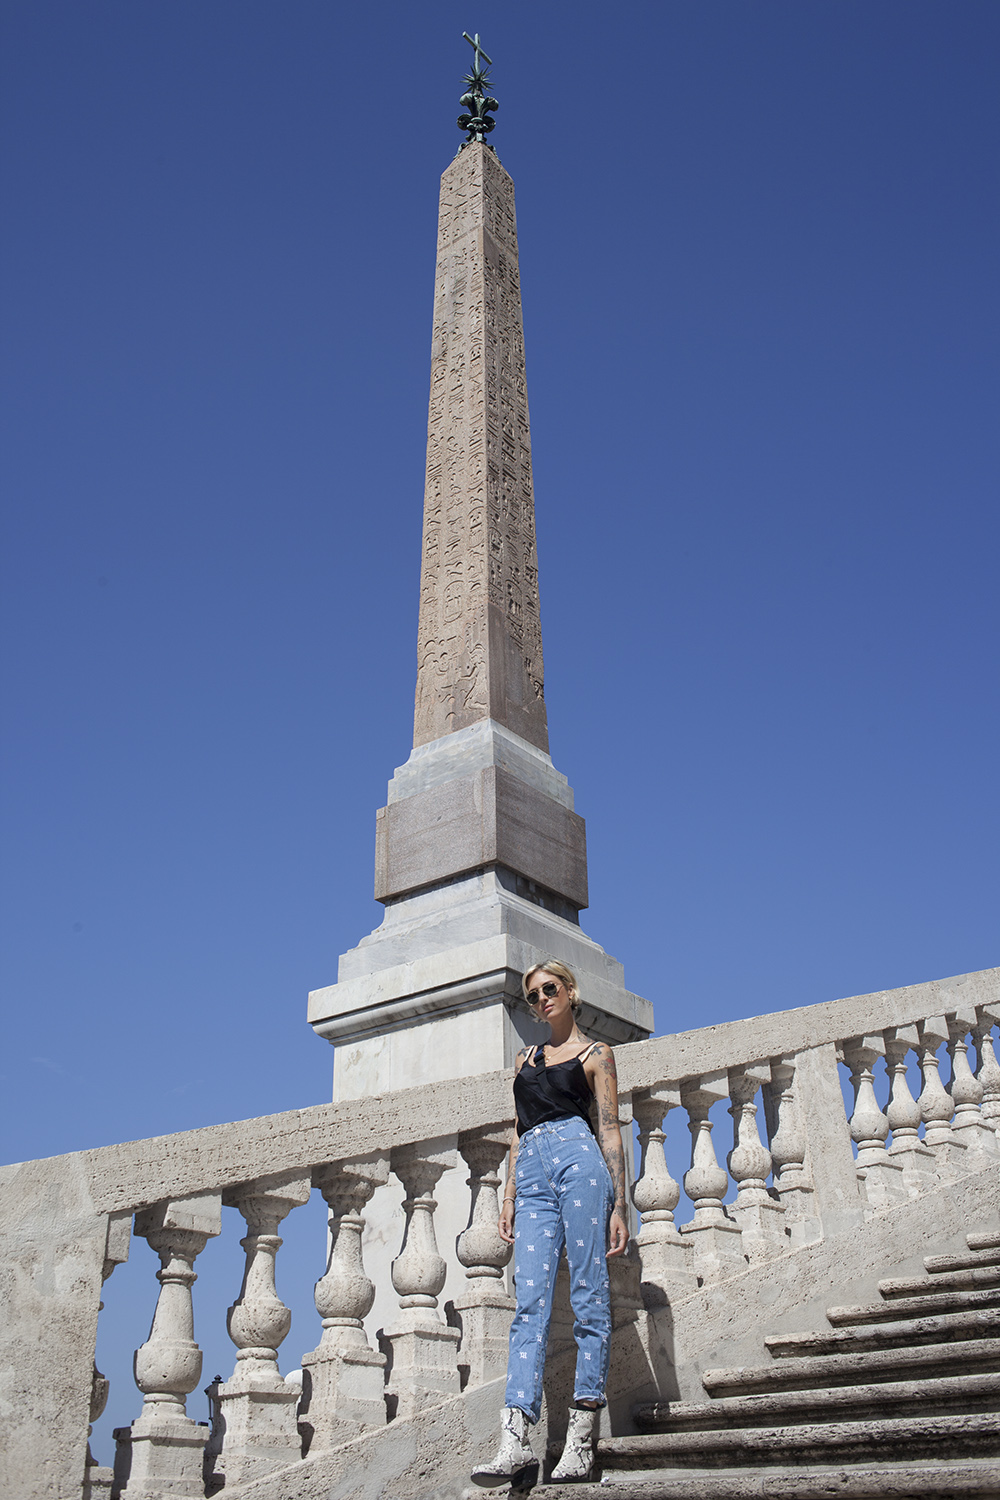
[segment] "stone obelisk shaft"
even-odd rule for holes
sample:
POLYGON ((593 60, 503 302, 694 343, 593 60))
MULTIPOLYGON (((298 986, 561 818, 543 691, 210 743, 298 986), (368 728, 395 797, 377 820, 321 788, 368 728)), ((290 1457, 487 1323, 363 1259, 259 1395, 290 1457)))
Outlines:
POLYGON ((441 186, 432 350, 414 732, 416 747, 489 718, 542 750, 548 749, 543 677, 530 444, 513 183, 490 147, 476 141, 466 146, 443 174, 441 186))

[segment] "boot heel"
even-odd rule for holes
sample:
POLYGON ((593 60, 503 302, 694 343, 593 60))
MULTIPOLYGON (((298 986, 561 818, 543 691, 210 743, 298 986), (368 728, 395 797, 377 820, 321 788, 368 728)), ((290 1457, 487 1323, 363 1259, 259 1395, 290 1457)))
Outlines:
POLYGON ((539 1477, 539 1463, 536 1461, 526 1465, 511 1476, 510 1485, 512 1495, 520 1495, 529 1493, 538 1483, 539 1477))

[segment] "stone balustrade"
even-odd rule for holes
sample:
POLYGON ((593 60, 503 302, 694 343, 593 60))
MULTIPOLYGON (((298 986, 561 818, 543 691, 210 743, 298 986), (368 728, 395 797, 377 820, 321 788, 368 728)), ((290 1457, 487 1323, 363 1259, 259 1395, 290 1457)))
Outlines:
MULTIPOLYGON (((51 1205, 54 1182, 75 1204, 77 1314, 89 1332, 74 1346, 80 1399, 61 1406, 63 1451, 67 1424, 79 1417, 76 1452, 85 1496, 111 1492, 112 1476, 90 1460, 86 1432, 106 1400, 106 1383, 91 1362, 102 1283, 127 1254, 128 1220, 160 1257, 152 1329, 134 1358, 142 1411, 118 1436, 115 1491, 125 1497, 202 1496, 208 1482, 233 1487, 481 1384, 502 1372, 511 1308, 505 1269, 510 1253, 495 1230, 504 1152, 512 1128, 509 1072, 415 1088, 350 1106, 330 1105, 4 1169, 9 1206, 19 1191, 51 1205), (198 1306, 195 1261, 210 1237, 220 1234, 222 1205, 236 1208, 245 1223, 245 1273, 226 1320, 236 1351, 233 1375, 213 1388, 216 1421, 210 1434, 186 1415, 186 1399, 203 1378, 196 1329, 202 1319, 223 1313, 198 1306), (274 1283, 281 1224, 317 1189, 330 1210, 328 1255, 317 1245, 316 1325, 296 1331, 303 1385, 283 1381, 276 1362, 291 1321, 274 1283), (392 1179, 403 1185, 405 1225, 391 1271, 397 1314, 378 1329, 369 1326, 376 1289, 366 1262, 365 1210, 373 1194, 392 1179), (466 1290, 442 1307, 446 1270, 436 1224, 438 1184, 456 1173, 468 1188, 468 1222, 456 1245, 466 1290)), ((640 1150, 631 1193, 638 1220, 628 1270, 615 1277, 628 1318, 654 1313, 704 1287, 775 1260, 956 1179, 1000 1156, 1000 1074, 993 1043, 1000 1012, 1000 970, 756 1018, 626 1046, 618 1050, 623 1121, 633 1122, 640 1150), (690 1155, 674 1151, 670 1114, 690 1131, 690 1155), (682 1184, 692 1208, 679 1225, 682 1184), (731 1150, 716 1136, 731 1122, 731 1150), (842 1084, 849 1076, 854 1100, 846 1104, 842 1084)), ((44 1276, 33 1279, 36 1312, 44 1276)))

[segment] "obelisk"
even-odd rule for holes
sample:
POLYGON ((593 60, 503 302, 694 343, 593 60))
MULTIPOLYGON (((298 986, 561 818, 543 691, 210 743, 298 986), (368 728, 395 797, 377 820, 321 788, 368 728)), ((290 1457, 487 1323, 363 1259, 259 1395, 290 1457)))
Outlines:
POLYGON ((584 1003, 583 1026, 591 1035, 612 1042, 640 1039, 652 1030, 652 1006, 626 990, 621 966, 581 932, 578 913, 588 903, 585 830, 568 783, 548 755, 529 424, 513 182, 487 140, 496 108, 478 39, 459 123, 468 137, 441 179, 432 344, 413 751, 390 781, 386 806, 377 813, 375 895, 386 907, 383 924, 340 960, 338 982, 310 995, 309 1019, 315 1030, 336 1045, 333 1098, 344 1099, 510 1065, 520 1044, 538 1033, 521 997, 520 973, 545 956, 561 958, 577 972, 584 1003))

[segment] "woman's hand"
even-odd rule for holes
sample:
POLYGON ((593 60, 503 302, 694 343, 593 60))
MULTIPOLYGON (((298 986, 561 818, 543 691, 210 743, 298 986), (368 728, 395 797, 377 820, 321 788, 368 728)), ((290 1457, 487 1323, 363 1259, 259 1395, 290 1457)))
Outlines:
POLYGON ((629 1231, 624 1218, 618 1210, 614 1209, 611 1214, 609 1222, 609 1248, 607 1252, 607 1259, 624 1254, 629 1241, 629 1231))
POLYGON ((513 1228, 514 1220, 514 1202, 510 1199, 504 1199, 497 1227, 501 1238, 506 1244, 514 1244, 513 1228))

